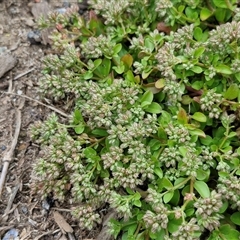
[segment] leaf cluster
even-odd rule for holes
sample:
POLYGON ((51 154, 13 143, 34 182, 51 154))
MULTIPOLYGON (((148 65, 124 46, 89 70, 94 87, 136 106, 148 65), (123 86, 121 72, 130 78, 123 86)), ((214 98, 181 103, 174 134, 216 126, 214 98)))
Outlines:
POLYGON ((239 10, 235 0, 185 1, 171 0, 146 0, 143 5, 141 0, 125 1, 89 0, 92 9, 87 20, 79 15, 76 7, 72 6, 64 14, 56 13, 50 14, 48 19, 41 19, 41 25, 56 28, 51 37, 56 54, 45 57, 40 92, 64 104, 72 103, 69 109, 72 113, 67 124, 62 124, 54 114, 49 119, 32 127, 32 137, 42 145, 42 158, 36 161, 33 172, 36 189, 44 195, 52 194, 59 200, 74 203, 73 215, 78 218, 82 227, 90 229, 100 222, 99 211, 103 205, 109 204, 118 214, 119 218, 111 221, 109 225, 110 231, 115 238, 128 239, 239 239, 240 188, 239 184, 240 168, 240 102, 240 61, 239 57, 240 45, 240 24, 235 18, 239 10))

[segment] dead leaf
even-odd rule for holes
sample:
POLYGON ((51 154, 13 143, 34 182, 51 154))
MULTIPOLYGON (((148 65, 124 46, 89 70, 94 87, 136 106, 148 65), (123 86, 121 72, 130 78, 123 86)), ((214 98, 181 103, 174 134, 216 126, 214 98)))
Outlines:
POLYGON ((157 25, 157 29, 158 31, 166 33, 168 36, 170 34, 171 30, 172 29, 168 26, 165 26, 167 25, 163 22, 159 22, 157 25))
POLYGON ((60 228, 66 232, 74 233, 73 232, 73 231, 72 227, 68 224, 64 218, 59 212, 55 211, 54 210, 53 214, 55 222, 57 223, 60 228))

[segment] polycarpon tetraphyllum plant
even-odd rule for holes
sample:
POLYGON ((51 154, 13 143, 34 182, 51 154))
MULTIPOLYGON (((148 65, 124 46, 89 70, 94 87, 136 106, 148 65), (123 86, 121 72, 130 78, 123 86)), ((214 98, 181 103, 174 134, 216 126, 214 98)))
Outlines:
POLYGON ((237 1, 229 0, 190 1, 166 0, 89 0, 89 17, 81 17, 76 6, 69 7, 64 14, 53 12, 45 19, 40 19, 39 26, 55 28, 51 36, 54 54, 46 56, 44 60, 43 76, 40 83, 40 91, 45 95, 66 106, 70 116, 66 123, 54 114, 50 115, 46 121, 37 123, 31 129, 32 138, 41 145, 41 155, 34 165, 32 181, 35 190, 45 196, 51 195, 59 201, 67 201, 73 205, 72 213, 79 221, 81 227, 91 230, 97 224, 101 224, 100 212, 102 208, 113 208, 118 216, 109 222, 109 230, 116 239, 142 239, 176 240, 206 239, 210 240, 225 239, 237 240, 240 236, 239 228, 240 222, 240 146, 240 103, 240 12, 237 1))

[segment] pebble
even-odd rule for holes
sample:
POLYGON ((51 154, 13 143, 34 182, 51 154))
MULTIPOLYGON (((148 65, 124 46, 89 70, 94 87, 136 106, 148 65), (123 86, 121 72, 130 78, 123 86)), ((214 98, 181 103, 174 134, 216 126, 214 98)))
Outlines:
POLYGON ((40 43, 42 39, 41 36, 41 32, 38 30, 34 30, 29 32, 28 33, 27 37, 31 44, 38 44, 40 43))
POLYGON ((5 145, 1 145, 1 147, 0 147, 2 151, 6 150, 7 147, 5 145))
POLYGON ((17 229, 13 228, 9 230, 4 236, 2 240, 19 240, 18 234, 19 234, 17 229))

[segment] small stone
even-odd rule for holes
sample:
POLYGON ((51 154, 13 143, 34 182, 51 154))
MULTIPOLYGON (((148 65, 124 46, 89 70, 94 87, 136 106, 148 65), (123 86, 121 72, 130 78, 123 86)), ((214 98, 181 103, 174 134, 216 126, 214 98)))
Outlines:
POLYGON ((1 149, 2 151, 6 150, 7 147, 5 145, 1 145, 1 149))
POLYGON ((13 228, 11 229, 6 233, 2 239, 3 240, 19 240, 18 234, 19 234, 17 229, 13 228))
POLYGON ((66 12, 66 8, 56 8, 58 9, 54 10, 60 14, 64 14, 66 12))
POLYGON ((28 212, 28 208, 26 206, 22 206, 21 209, 22 213, 24 213, 26 215, 28 212))
POLYGON ((30 31, 27 36, 27 37, 31 44, 38 44, 40 43, 42 39, 41 36, 41 32, 38 30, 32 30, 34 31, 30 31))
POLYGON ((16 57, 14 57, 10 52, 3 50, 6 48, 2 47, 0 49, 0 78, 7 72, 13 68, 17 64, 17 60, 16 57))

